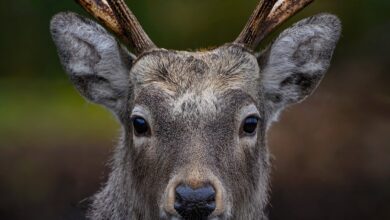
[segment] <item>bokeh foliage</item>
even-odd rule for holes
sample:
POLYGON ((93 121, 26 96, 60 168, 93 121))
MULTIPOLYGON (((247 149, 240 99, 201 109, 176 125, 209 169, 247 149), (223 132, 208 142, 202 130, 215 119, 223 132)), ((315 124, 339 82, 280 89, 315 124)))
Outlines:
MULTIPOLYGON (((286 117, 270 138, 277 158, 275 184, 275 206, 282 213, 287 213, 299 219, 343 219, 352 219, 350 215, 330 215, 319 218, 315 211, 320 207, 305 206, 306 197, 301 195, 302 186, 292 187, 290 192, 278 193, 278 189, 289 189, 287 185, 310 183, 319 197, 326 197, 328 191, 341 196, 337 203, 343 210, 357 213, 353 219, 362 219, 376 213, 372 219, 385 219, 383 213, 390 200, 389 153, 390 140, 385 131, 389 129, 390 93, 389 57, 390 45, 390 0, 317 0, 312 5, 290 20, 279 31, 301 18, 323 12, 329 12, 339 16, 343 24, 343 32, 331 69, 313 100, 296 111, 287 111, 286 117), (307 130, 315 132, 305 138, 291 137, 307 130), (293 195, 292 204, 280 202, 287 200, 283 195, 293 195), (357 196, 345 199, 351 195, 368 195, 361 202, 357 196), (298 215, 300 209, 307 215, 298 215), (294 145, 286 150, 285 145, 294 145), (346 188, 349 194, 342 194, 346 188), (290 204, 286 208, 282 204, 290 204), (318 118, 306 119, 311 116, 318 118), (311 146, 314 142, 318 147, 311 146)), ((50 17, 61 11, 71 11, 87 15, 73 0, 15 0, 0 2, 0 196, 0 219, 53 219, 69 211, 63 207, 72 202, 76 202, 96 191, 104 177, 100 176, 119 127, 114 118, 104 109, 86 102, 73 88, 60 65, 49 31, 50 17)), ((128 0, 127 2, 149 35, 158 46, 171 49, 192 50, 217 46, 233 40, 238 35, 258 0, 128 0)))

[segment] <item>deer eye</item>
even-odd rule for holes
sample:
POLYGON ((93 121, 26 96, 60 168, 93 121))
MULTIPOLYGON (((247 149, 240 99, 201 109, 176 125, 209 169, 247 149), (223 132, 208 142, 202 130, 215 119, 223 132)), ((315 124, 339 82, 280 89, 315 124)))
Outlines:
POLYGON ((254 135, 256 131, 258 123, 258 118, 255 116, 248 116, 243 122, 242 128, 242 132, 246 135, 254 135))
POLYGON ((135 134, 137 136, 144 136, 148 134, 149 132, 149 126, 147 122, 144 118, 137 116, 132 119, 132 121, 133 125, 135 134))

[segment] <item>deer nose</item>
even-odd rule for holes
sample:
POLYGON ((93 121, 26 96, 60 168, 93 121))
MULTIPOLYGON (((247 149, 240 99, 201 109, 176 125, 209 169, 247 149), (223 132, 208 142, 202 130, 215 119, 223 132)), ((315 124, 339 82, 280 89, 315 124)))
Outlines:
POLYGON ((194 189, 186 185, 179 185, 175 191, 175 202, 174 207, 177 212, 185 219, 196 219, 203 220, 207 218, 216 208, 215 195, 215 190, 211 185, 207 185, 200 188, 194 189))

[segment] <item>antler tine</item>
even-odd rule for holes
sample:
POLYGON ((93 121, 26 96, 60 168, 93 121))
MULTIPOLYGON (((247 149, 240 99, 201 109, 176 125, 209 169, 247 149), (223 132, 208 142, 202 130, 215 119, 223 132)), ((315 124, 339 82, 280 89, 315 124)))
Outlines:
POLYGON ((313 2, 315 0, 285 0, 280 2, 280 4, 275 5, 275 6, 267 18, 260 35, 259 38, 260 41, 264 39, 270 32, 283 23, 288 19, 313 2))
POLYGON ((238 37, 235 41, 235 43, 242 44, 250 48, 253 48, 258 42, 258 36, 263 24, 267 17, 270 13, 277 0, 260 0, 260 1, 256 8, 249 19, 246 25, 238 37))
POLYGON ((273 30, 280 25, 289 18, 314 1, 315 0, 261 0, 258 6, 252 15, 244 29, 236 40, 235 43, 243 44, 247 47, 251 49, 255 49, 262 40, 273 30))
POLYGON ((121 37, 124 42, 131 45, 135 50, 135 54, 140 54, 143 52, 156 47, 143 29, 134 15, 131 11, 127 6, 123 0, 75 0, 92 15, 101 22, 108 28, 120 37, 121 37))

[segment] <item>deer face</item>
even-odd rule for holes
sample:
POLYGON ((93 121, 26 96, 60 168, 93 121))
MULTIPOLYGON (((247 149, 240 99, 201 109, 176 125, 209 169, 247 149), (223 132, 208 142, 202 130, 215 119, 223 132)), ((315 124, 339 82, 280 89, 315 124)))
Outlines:
POLYGON ((203 204, 198 206, 202 217, 228 215, 233 205, 238 210, 241 205, 256 199, 266 200, 267 196, 264 190, 267 183, 267 176, 260 174, 268 169, 268 161, 263 144, 266 121, 262 94, 259 87, 259 67, 256 57, 240 47, 230 45, 206 52, 194 53, 159 50, 148 53, 135 62, 130 74, 134 83, 134 96, 129 107, 131 122, 128 130, 132 135, 134 155, 139 162, 140 171, 135 171, 146 178, 136 178, 142 182, 151 184, 148 189, 161 190, 157 197, 163 215, 180 215, 193 219, 190 205, 203 204), (153 182, 142 172, 151 173, 156 178, 153 182), (259 191, 258 198, 250 194, 259 191))
POLYGON ((106 187, 96 196, 91 213, 91 219, 264 219, 263 211, 268 198, 269 154, 265 144, 265 134, 270 124, 284 107, 302 100, 312 93, 328 68, 332 54, 340 33, 340 24, 337 18, 331 15, 320 15, 301 21, 282 33, 269 47, 259 54, 254 54, 243 42, 237 41, 209 51, 199 52, 174 51, 156 48, 146 40, 134 45, 144 45, 147 49, 136 56, 131 54, 98 24, 72 13, 61 13, 52 20, 51 29, 62 63, 76 87, 88 100, 105 106, 115 114, 123 126, 123 141, 114 157, 113 169, 106 187))

